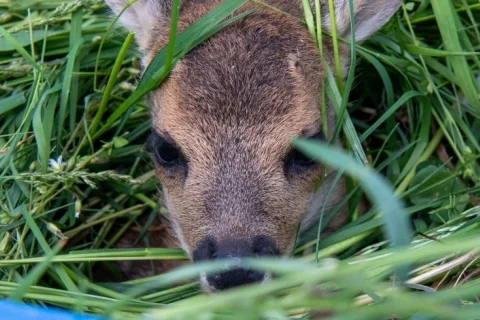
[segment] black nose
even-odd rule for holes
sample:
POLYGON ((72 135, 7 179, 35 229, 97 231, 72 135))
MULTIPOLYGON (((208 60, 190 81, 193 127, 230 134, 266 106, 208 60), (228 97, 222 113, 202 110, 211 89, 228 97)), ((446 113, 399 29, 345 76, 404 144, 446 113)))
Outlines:
MULTIPOLYGON (((244 257, 248 257, 271 256, 278 255, 278 251, 272 241, 267 236, 257 236, 252 239, 226 239, 218 241, 210 237, 206 238, 200 242, 193 254, 194 261, 210 260, 217 259, 226 259, 231 261, 233 265, 244 257)), ((208 274, 207 279, 208 285, 215 290, 222 290, 250 283, 262 281, 265 277, 265 273, 241 268, 236 268, 230 264, 227 271, 220 272, 215 274, 208 274)))

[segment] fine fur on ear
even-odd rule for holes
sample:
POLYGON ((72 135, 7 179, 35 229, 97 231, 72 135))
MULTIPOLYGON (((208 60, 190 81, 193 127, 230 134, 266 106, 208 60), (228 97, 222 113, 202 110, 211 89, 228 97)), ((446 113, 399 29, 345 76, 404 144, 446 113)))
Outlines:
MULTIPOLYGON (((355 25, 355 42, 361 43, 382 27, 393 15, 397 11, 403 0, 352 0, 353 6, 355 25)), ((350 18, 350 9, 349 0, 334 0, 335 16, 337 31, 341 38, 351 39, 350 18)), ((329 7, 328 0, 321 0, 322 10, 322 20, 324 28, 330 31, 331 29, 329 7)))
POLYGON ((129 3, 132 3, 122 14, 119 20, 126 28, 136 33, 136 40, 142 50, 146 50, 148 46, 151 32, 155 26, 164 21, 169 19, 172 1, 170 0, 139 0, 135 1, 131 0, 105 0, 108 6, 110 7, 114 14, 118 15, 129 3))

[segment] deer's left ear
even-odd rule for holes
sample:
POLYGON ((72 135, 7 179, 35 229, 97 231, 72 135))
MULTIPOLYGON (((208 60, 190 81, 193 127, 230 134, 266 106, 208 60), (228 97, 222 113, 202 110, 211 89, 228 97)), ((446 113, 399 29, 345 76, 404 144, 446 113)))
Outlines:
POLYGON ((120 18, 120 23, 136 34, 136 40, 142 50, 146 50, 150 39, 154 34, 154 27, 165 21, 169 20, 171 0, 139 0, 135 1, 129 0, 106 0, 106 3, 116 15, 120 14, 123 9, 127 8, 120 18))
MULTIPOLYGON (((355 41, 359 43, 365 40, 382 27, 393 15, 397 11, 403 0, 352 0, 353 6, 355 25, 355 41)), ((351 37, 349 0, 334 0, 336 25, 339 36, 343 38, 350 39, 351 37)), ((328 0, 322 0, 322 17, 323 25, 327 30, 331 30, 328 0)))

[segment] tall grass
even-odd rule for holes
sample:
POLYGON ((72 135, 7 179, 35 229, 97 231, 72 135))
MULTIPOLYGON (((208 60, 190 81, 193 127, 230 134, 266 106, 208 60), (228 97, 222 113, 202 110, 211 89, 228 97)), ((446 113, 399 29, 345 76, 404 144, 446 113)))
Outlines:
MULTIPOLYGON (((295 142, 304 152, 351 176, 347 200, 351 211, 347 225, 326 239, 320 231, 335 212, 324 212, 323 223, 299 238, 293 259, 244 261, 248 267, 270 270, 278 277, 263 285, 251 285, 210 296, 201 295, 195 278, 201 271, 222 268, 222 263, 192 265, 167 274, 120 283, 106 283, 94 276, 98 266, 112 261, 184 259, 180 249, 152 248, 140 238, 146 249, 114 249, 117 240, 132 226, 137 226, 142 236, 150 225, 136 222, 138 216, 154 217, 158 212, 165 215, 165 208, 156 201, 158 191, 152 167, 142 148, 149 130, 148 110, 142 96, 166 77, 171 66, 189 50, 233 20, 219 23, 244 2, 231 0, 180 36, 158 55, 141 79, 138 56, 132 44, 133 36, 113 23, 101 0, 59 1, 0 1, 0 296, 45 306, 53 306, 118 318, 142 318, 146 311, 154 318, 265 318, 308 317, 309 311, 334 311, 333 319, 480 319, 479 249, 480 241, 480 4, 475 0, 408 0, 385 28, 362 46, 352 46, 358 60, 345 85, 329 74, 323 94, 343 117, 337 129, 347 142, 350 154, 309 142, 295 142), (366 194, 373 206, 362 216, 359 205, 366 194)), ((319 29, 318 7, 310 15, 307 10, 305 23, 315 40, 329 35, 319 29)))

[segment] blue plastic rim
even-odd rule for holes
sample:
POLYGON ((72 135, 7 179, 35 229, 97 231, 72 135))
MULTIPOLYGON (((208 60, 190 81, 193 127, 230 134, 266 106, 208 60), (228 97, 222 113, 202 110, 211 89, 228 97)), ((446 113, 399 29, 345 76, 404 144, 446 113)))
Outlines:
POLYGON ((14 302, 4 300, 0 300, 0 318, 3 320, 46 320, 44 319, 53 320, 108 320, 105 318, 84 314, 76 313, 54 308, 44 308, 36 306, 14 302))

